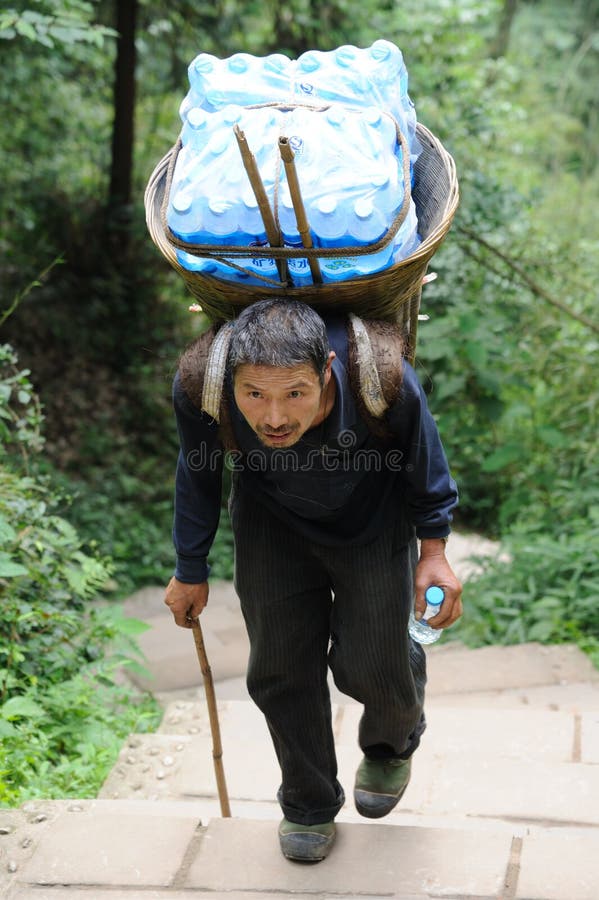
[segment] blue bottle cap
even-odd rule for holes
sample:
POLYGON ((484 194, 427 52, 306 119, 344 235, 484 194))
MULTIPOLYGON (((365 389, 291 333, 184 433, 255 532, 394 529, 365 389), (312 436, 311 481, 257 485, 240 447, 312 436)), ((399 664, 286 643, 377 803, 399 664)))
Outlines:
POLYGON ((444 590, 440 587, 436 585, 428 587, 425 593, 425 598, 427 602, 432 605, 441 605, 445 597, 444 590))
POLYGON ((209 73, 213 71, 216 57, 208 54, 200 54, 192 63, 194 70, 200 73, 209 73))
POLYGON ((243 74, 249 69, 251 61, 251 57, 249 54, 239 53, 230 57, 228 61, 228 66, 229 70, 237 74, 243 74))
POLYGON ((374 214, 374 206, 371 199, 366 197, 362 197, 354 202, 354 211, 357 217, 361 219, 368 218, 374 214))

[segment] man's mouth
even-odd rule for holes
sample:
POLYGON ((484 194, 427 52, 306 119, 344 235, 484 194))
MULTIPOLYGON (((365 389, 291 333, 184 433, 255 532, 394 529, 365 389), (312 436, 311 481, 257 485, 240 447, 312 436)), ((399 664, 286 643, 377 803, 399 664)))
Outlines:
POLYGON ((276 444, 280 443, 284 443, 293 433, 293 429, 285 431, 269 432, 261 429, 261 435, 266 441, 271 442, 276 444))

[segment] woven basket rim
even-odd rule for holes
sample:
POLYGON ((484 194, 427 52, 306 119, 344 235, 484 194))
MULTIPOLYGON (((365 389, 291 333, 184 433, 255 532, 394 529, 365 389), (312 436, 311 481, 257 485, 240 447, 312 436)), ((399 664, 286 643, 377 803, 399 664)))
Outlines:
MULTIPOLYGON (((434 152, 445 170, 448 186, 440 205, 440 212, 437 223, 430 229, 414 253, 384 270, 344 281, 307 286, 297 286, 263 279, 265 286, 252 284, 245 285, 237 281, 228 281, 185 269, 178 261, 175 248, 165 233, 161 213, 167 171, 177 144, 173 145, 156 165, 149 179, 144 196, 147 228, 153 241, 163 256, 184 280, 191 293, 204 303, 205 293, 218 294, 223 303, 235 308, 243 307, 261 297, 276 293, 306 298, 306 302, 312 302, 308 297, 317 293, 319 303, 334 305, 335 299, 347 297, 347 303, 351 304, 351 290, 358 290, 362 293, 376 283, 390 282, 403 272, 422 269, 419 281, 414 275, 414 294, 430 260, 444 239, 451 225, 459 203, 459 188, 454 160, 437 137, 422 123, 417 124, 417 135, 424 148, 434 152)), ((223 254, 210 252, 205 257, 219 259, 223 254)), ((278 248, 279 256, 286 258, 285 248, 278 248)))

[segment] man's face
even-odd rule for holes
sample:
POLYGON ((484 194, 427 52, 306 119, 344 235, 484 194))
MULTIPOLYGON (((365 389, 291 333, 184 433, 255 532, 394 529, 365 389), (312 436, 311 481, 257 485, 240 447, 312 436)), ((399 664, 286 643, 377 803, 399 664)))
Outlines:
POLYGON ((328 361, 323 386, 313 366, 308 363, 287 368, 244 364, 237 368, 234 381, 234 394, 237 405, 242 414, 264 445, 271 448, 278 447, 287 448, 293 446, 309 428, 321 421, 326 401, 325 391, 331 377, 331 360, 328 361))

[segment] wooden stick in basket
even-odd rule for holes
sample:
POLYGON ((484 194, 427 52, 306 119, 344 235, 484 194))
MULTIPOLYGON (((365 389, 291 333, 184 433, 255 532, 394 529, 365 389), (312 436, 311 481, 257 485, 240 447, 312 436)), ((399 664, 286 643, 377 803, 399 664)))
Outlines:
MULTIPOLYGON (((236 124, 234 130, 244 166, 261 213, 267 237, 271 247, 278 247, 282 246, 281 234, 274 217, 255 158, 249 147, 245 134, 236 124)), ((286 260, 277 260, 276 262, 281 282, 286 280, 286 260)))
MULTIPOLYGON (((279 150, 285 169, 298 229, 304 248, 313 248, 309 224, 306 214, 296 170, 293 150, 286 136, 280 136, 279 141, 279 150)), ((308 260, 314 284, 322 284, 322 277, 319 262, 317 258, 311 256, 308 260)))

